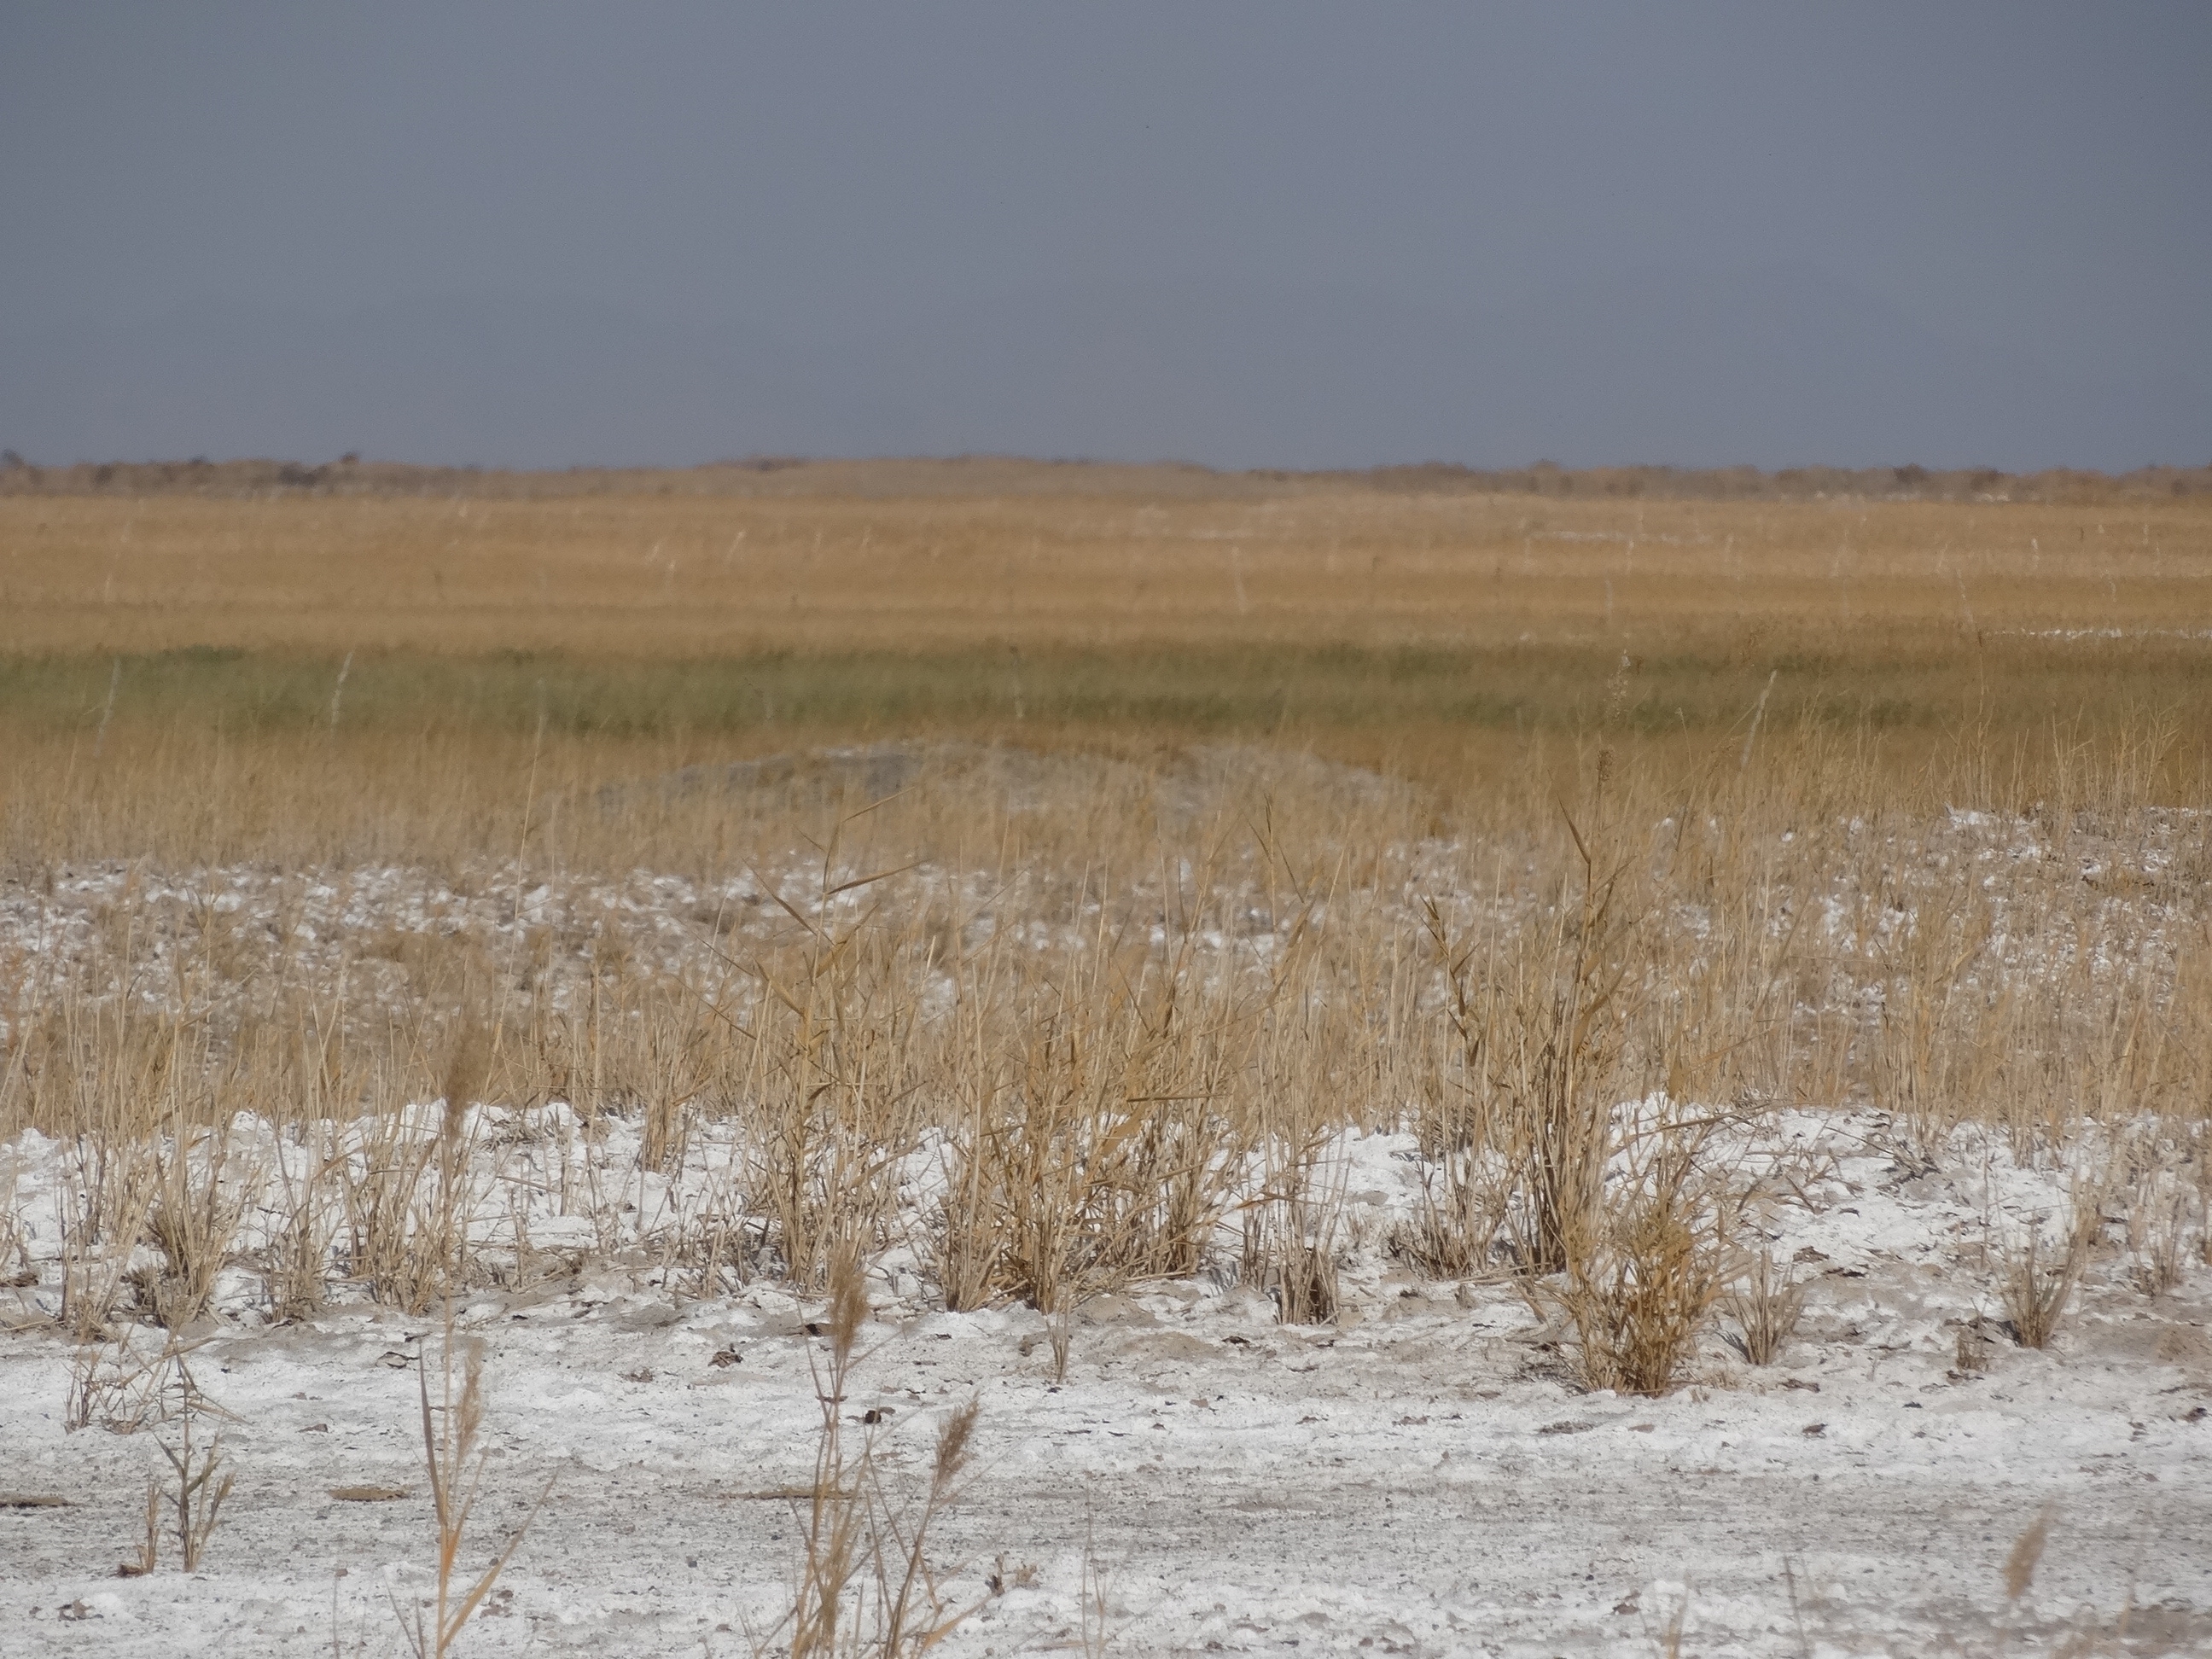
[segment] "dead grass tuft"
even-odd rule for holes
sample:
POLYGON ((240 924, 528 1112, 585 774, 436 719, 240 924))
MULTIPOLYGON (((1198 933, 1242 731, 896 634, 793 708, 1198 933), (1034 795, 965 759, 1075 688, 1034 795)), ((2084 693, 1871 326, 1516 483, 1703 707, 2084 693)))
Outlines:
POLYGON ((1762 1251, 1744 1286, 1728 1298, 1727 1307, 1740 1328, 1735 1345, 1752 1365, 1763 1367, 1773 1364, 1794 1332, 1802 1311, 1807 1290, 1785 1270, 1778 1280, 1771 1252, 1762 1251))
POLYGON ((2033 1226, 2021 1243, 2003 1255, 2000 1297, 2016 1341, 2023 1347, 2039 1350, 2046 1347, 2057 1330, 2087 1257, 2089 1228, 2077 1220, 2055 1257, 2045 1245, 2041 1224, 2033 1226))
POLYGON ((1698 1336, 1720 1291, 1719 1243, 1709 1224, 1701 1224, 1690 1188, 1696 1163, 1690 1147, 1677 1145, 1661 1151, 1637 1191, 1616 1201, 1595 1241, 1578 1251, 1559 1297, 1575 1327, 1577 1364, 1586 1386, 1643 1395, 1661 1395, 1676 1386, 1693 1352, 1698 1336))

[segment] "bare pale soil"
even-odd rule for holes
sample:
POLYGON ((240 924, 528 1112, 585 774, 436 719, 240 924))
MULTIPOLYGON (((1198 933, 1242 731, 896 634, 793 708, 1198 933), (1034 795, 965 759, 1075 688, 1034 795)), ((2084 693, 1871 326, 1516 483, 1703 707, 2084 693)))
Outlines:
MULTIPOLYGON (((1561 1351, 1564 1331, 1497 1278, 1455 1289, 1410 1274, 1372 1244, 1417 1207, 1421 1163, 1409 1137, 1374 1137, 1334 1148, 1365 1246, 1349 1252, 1340 1322, 1287 1328, 1265 1294, 1207 1278, 1136 1285, 1083 1305, 1065 1385, 1054 1385, 1044 1317, 1024 1307, 942 1313, 908 1249, 882 1263, 847 1417, 876 1412, 892 1480, 911 1483, 945 1411, 980 1398, 978 1465, 936 1540, 948 1601, 973 1609, 945 1650, 969 1654, 1079 1648, 1101 1585, 1109 1651, 1657 1652, 1679 1612, 1685 1651, 1714 1654, 2200 1653, 2212 1642, 2212 1346, 2202 1283, 2151 1302, 2102 1265, 2051 1352, 1995 1347, 1983 1375, 1956 1370, 1960 1322, 1991 1301, 1985 1239, 2064 1203, 2063 1172, 2014 1170, 2003 1150, 1963 1138, 1946 1172, 1908 1176, 1880 1119, 1797 1113, 1743 1143, 1825 1176, 1766 1217, 1771 1241, 1814 1285, 1801 1330, 1777 1364, 1757 1369, 1709 1332, 1684 1386, 1656 1401, 1583 1389, 1561 1351), (2014 1541, 2048 1509, 2056 1517, 2032 1584, 2007 1595, 2014 1541)), ((556 1484, 466 1650, 740 1653, 775 1645, 796 1577, 813 1463, 821 1303, 767 1283, 702 1303, 681 1298, 651 1249, 633 1243, 526 1292, 471 1294, 459 1316, 489 1344, 491 1454, 483 1554, 550 1477, 556 1484)), ((258 1325, 244 1274, 234 1313, 194 1332, 193 1374, 221 1408, 241 1481, 201 1572, 118 1581, 158 1433, 64 1432, 70 1351, 55 1339, 17 1340, 3 1353, 9 1483, 74 1506, 3 1511, 11 1652, 391 1651, 397 1628, 388 1601, 423 1589, 433 1540, 416 1425, 416 1370, 441 1341, 435 1322, 362 1305, 275 1328, 258 1325), (338 1502, 336 1490, 398 1493, 387 1502, 338 1502)), ((635 1136, 617 1127, 598 1149, 613 1188, 648 1206, 625 1237, 651 1237, 669 1196, 635 1173, 635 1136)), ((560 1131, 540 1124, 536 1169, 554 1168, 560 1131)))

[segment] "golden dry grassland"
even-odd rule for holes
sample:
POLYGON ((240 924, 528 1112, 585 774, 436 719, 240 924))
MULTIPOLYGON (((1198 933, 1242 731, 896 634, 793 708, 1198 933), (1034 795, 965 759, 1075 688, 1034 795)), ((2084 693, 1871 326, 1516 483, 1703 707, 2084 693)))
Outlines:
POLYGON ((199 858, 306 853, 316 836, 398 834, 402 852, 463 852, 514 808, 531 768, 578 785, 699 761, 872 738, 953 734, 1044 748, 1259 738, 1413 776, 1450 796, 1608 731, 1615 744, 1686 763, 1747 726, 1875 744, 1900 775, 1936 763, 1953 800, 2032 797, 2055 757, 2170 731, 2159 768, 2168 791, 2194 791, 2209 705, 2203 627, 2212 626, 2212 508, 2196 498, 2071 506, 1911 501, 1607 501, 1275 486, 1138 470, 1012 468, 992 495, 876 494, 866 472, 830 470, 818 493, 453 498, 0 495, 0 724, 10 853, 50 857, 187 856, 175 819, 187 794, 199 858), (477 813, 475 828, 400 830, 392 820, 477 813))
POLYGON ((1345 1124, 1417 1128, 1436 1169, 1433 1213, 1391 1247, 1426 1273, 1465 1277, 1499 1257, 1561 1281, 1592 1378, 1663 1390, 1705 1311, 1738 1273, 1727 1226, 1748 1198, 1698 1158, 1715 1115, 1851 1101, 1891 1113, 1900 1143, 1933 1158, 1961 1118, 2002 1123, 2026 1156, 2089 1123, 2145 1127, 2110 1158, 2112 1203, 2199 1194, 2168 1231, 2201 1242, 2212 1036, 2206 745, 2212 723, 2212 505, 2199 496, 2030 502, 1985 500, 1583 498, 1001 464, 993 469, 797 469, 770 489, 313 494, 0 494, 0 827, 8 874, 0 1127, 87 1137, 67 1322, 87 1341, 123 1306, 186 1324, 244 1235, 219 1149, 239 1110, 337 1139, 250 1250, 279 1313, 350 1287, 416 1308, 477 1275, 539 1272, 524 1240, 484 1255, 464 1213, 468 1101, 637 1115, 649 1164, 680 1167, 704 1123, 738 1124, 744 1178, 658 1243, 699 1291, 758 1272, 818 1285, 894 1227, 898 1157, 941 1147, 951 1188, 926 1253, 947 1305, 1019 1295, 1047 1310, 1128 1278, 1194 1273, 1225 1224, 1291 1318, 1328 1316, 1335 1222, 1319 1149, 1345 1124))

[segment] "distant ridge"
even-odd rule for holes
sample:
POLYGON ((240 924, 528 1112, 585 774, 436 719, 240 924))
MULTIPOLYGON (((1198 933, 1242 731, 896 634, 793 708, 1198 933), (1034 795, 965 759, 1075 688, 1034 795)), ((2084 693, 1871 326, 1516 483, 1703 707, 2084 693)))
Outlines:
POLYGON ((2015 474, 1989 469, 1933 470, 1910 464, 1875 468, 1690 469, 1655 466, 1569 469, 1549 464, 1490 471, 1438 462, 1346 471, 1215 470, 1182 462, 1139 464, 984 456, 866 459, 750 457, 689 468, 509 470, 422 466, 349 457, 325 463, 257 459, 86 463, 41 467, 9 451, 0 456, 0 495, 201 496, 219 499, 283 496, 532 498, 642 493, 736 497, 843 495, 880 498, 991 495, 1248 499, 1358 489, 1393 494, 1506 494, 1561 499, 1747 500, 1871 499, 2055 503, 2143 502, 2212 495, 2212 468, 2147 467, 2115 474, 2068 468, 2015 474))
POLYGON ((1717 272, 1627 269, 1522 296, 1481 294, 1426 307, 1354 288, 1227 281, 1066 282, 864 319, 830 338, 772 325, 650 320, 601 301, 493 293, 428 295, 329 316, 209 300, 151 318, 0 332, 0 444, 48 462, 167 455, 375 455, 420 464, 523 468, 686 466, 736 454, 884 457, 1025 453, 1137 462, 1176 456, 1220 470, 1337 471, 1430 458, 1497 470, 1548 457, 1571 471, 1641 461, 1680 467, 1919 465, 1934 470, 2197 465, 2212 459, 2212 365, 2180 355, 2156 378, 2088 382, 2052 372, 2024 342, 1998 347, 1947 337, 1885 301, 1802 266, 1779 265, 1717 272))

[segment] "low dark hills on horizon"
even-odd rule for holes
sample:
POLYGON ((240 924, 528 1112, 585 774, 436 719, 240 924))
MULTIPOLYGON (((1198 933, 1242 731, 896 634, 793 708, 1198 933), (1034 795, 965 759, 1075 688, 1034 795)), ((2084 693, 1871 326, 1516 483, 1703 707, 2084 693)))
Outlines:
POLYGON ((1171 458, 1218 469, 1334 470, 1435 460, 1472 466, 1792 466, 2129 470, 2154 463, 2198 467, 2212 458, 2212 388, 2185 372, 2151 383, 2076 384, 2040 367, 2031 344, 2010 352, 1943 338, 1886 302, 1796 265, 1714 275, 1627 271, 1504 304, 1423 309, 1348 289, 1185 283, 1072 284, 972 301, 829 339, 652 320, 600 302, 486 294, 431 296, 327 317, 210 300, 132 324, 0 333, 0 444, 43 465, 190 455, 329 457, 351 451, 404 463, 507 468, 685 466, 735 455, 939 456, 994 453, 1146 462, 1171 458))

